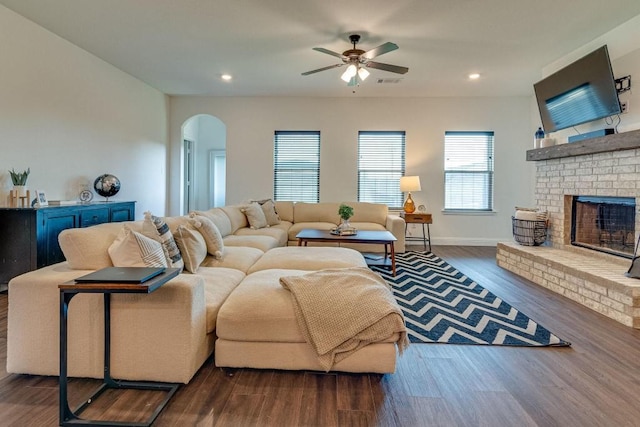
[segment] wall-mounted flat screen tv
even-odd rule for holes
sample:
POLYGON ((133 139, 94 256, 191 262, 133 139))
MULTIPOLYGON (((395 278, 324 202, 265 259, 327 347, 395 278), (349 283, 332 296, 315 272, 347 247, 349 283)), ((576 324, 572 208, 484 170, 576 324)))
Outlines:
POLYGON ((534 88, 544 130, 549 133, 613 115, 621 113, 621 109, 616 88, 607 47, 605 45, 535 84, 534 88))

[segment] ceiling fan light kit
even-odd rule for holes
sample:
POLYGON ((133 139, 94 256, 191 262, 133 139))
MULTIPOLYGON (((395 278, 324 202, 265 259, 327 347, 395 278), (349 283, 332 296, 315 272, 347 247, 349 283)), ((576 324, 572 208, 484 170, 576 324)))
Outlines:
POLYGON ((368 51, 357 49, 356 46, 360 39, 360 35, 353 33, 349 38, 354 47, 345 51, 341 54, 324 48, 316 47, 313 50, 340 58, 343 62, 336 64, 302 73, 303 76, 347 65, 345 72, 341 75, 341 79, 346 82, 348 86, 356 86, 360 81, 364 81, 371 73, 364 67, 378 69, 399 74, 404 74, 408 72, 408 68, 399 66, 371 61, 373 58, 392 51, 399 48, 395 43, 388 42, 368 51))

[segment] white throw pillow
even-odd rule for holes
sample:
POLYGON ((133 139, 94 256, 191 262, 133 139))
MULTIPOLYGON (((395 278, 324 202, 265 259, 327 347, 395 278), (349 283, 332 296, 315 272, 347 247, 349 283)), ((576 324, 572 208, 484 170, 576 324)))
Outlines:
POLYGON ((224 246, 222 235, 214 223, 207 217, 191 213, 190 224, 201 233, 205 240, 208 253, 217 259, 221 259, 224 246))
POLYGON ((119 267, 167 267, 167 263, 161 243, 156 241, 130 229, 127 225, 124 225, 121 230, 116 239, 107 250, 114 266, 119 267))
POLYGON ((280 224, 281 220, 275 208, 275 203, 270 199, 266 200, 261 203, 259 202, 265 216, 268 226, 276 225, 280 224))
POLYGON ((260 205, 256 201, 242 207, 241 210, 246 216, 251 229, 256 229, 264 228, 269 226, 267 220, 263 211, 260 205))
POLYGON ((207 253, 207 246, 204 237, 195 229, 190 226, 180 225, 174 234, 175 240, 182 254, 184 262, 184 268, 191 273, 195 273, 206 257, 207 253))

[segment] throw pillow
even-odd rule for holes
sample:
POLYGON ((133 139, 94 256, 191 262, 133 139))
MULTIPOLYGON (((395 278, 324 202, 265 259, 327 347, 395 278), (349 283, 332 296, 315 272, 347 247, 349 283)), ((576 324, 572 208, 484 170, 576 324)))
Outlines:
POLYGON ((191 212, 190 224, 201 233, 206 242, 207 252, 217 259, 222 259, 222 252, 224 248, 224 244, 222 236, 220 232, 216 226, 209 218, 192 213, 191 212))
POLYGON ((114 266, 119 267, 167 267, 167 263, 161 243, 132 230, 126 225, 123 226, 115 241, 109 246, 108 251, 109 255, 114 266))
POLYGON ((174 238, 183 256, 184 264, 184 268, 191 273, 195 273, 200 265, 204 260, 207 254, 207 246, 204 237, 196 230, 189 226, 181 225, 175 231, 174 238))
POLYGON ((266 219, 268 226, 276 225, 280 224, 281 220, 275 208, 275 203, 270 199, 269 199, 260 204, 266 219))
POLYGON ((258 229, 263 228, 269 226, 263 210, 257 202, 253 202, 249 204, 242 207, 241 210, 246 216, 251 229, 258 229))
POLYGON ((167 261, 168 266, 175 268, 184 268, 184 263, 180 251, 170 230, 169 227, 163 219, 153 215, 148 211, 144 213, 145 217, 142 230, 144 235, 158 241, 162 244, 167 261))

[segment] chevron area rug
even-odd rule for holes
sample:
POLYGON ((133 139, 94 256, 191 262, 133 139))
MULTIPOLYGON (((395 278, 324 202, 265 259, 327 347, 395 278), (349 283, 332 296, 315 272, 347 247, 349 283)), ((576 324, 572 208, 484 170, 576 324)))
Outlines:
POLYGON ((478 344, 493 345, 524 346, 570 346, 568 342, 562 340, 501 299, 478 284, 432 253, 426 252, 407 252, 396 255, 396 274, 394 278, 388 269, 373 267, 392 287, 393 293, 405 315, 410 341, 416 343, 478 344))

